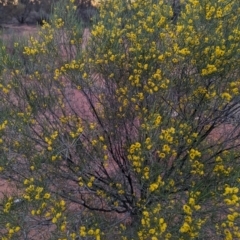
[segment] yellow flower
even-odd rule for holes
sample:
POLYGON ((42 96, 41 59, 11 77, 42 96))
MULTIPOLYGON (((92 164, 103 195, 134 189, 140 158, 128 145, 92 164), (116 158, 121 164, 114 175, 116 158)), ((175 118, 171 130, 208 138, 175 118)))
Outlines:
POLYGON ((159 221, 160 232, 163 233, 166 231, 167 225, 164 221, 164 219, 162 218, 160 218, 159 221))
POLYGON ((50 193, 45 193, 43 198, 48 199, 50 198, 50 193))
POLYGON ((93 235, 94 233, 93 229, 90 229, 88 232, 89 235, 93 235))
POLYGON ((153 228, 149 230, 150 235, 151 234, 154 234, 156 230, 153 228))
POLYGON ((192 160, 196 158, 197 157, 201 157, 201 153, 197 150, 195 149, 191 149, 189 153, 190 159, 192 159, 192 160))
POLYGON ((81 237, 85 237, 86 235, 86 227, 85 226, 81 226, 79 230, 79 233, 81 237))
POLYGON ((193 198, 189 198, 189 203, 191 206, 195 205, 195 199, 193 198))
POLYGON ((158 189, 158 184, 156 183, 152 183, 149 188, 149 191, 152 192, 153 192, 158 189))
POLYGON ((166 231, 167 225, 167 223, 163 223, 160 229, 162 233, 166 231))
POLYGON ((61 200, 59 204, 60 204, 61 207, 65 207, 66 204, 64 200, 61 200))
POLYGON ((164 153, 159 153, 159 157, 161 158, 165 158, 166 154, 164 153))
POLYGON ((178 51, 178 52, 183 55, 187 55, 191 53, 190 52, 187 48, 184 48, 178 51))
POLYGON ((225 240, 232 240, 233 238, 231 232, 227 229, 225 229, 224 232, 225 236, 225 240))
POLYGON ((187 205, 185 205, 187 204, 183 205, 183 209, 186 214, 191 215, 192 213, 192 212, 191 208, 187 205))
POLYGON ((196 211, 202 208, 201 207, 200 205, 199 205, 195 205, 194 208, 196 211))
POLYGON ((58 219, 61 217, 62 213, 60 212, 58 213, 57 213, 55 217, 58 219))
POLYGON ((167 233, 165 236, 166 239, 171 239, 172 236, 171 233, 167 233))
POLYGON ((180 231, 181 233, 185 233, 190 231, 190 227, 188 223, 184 222, 185 223, 181 226, 180 231))
POLYGON ((70 235, 72 239, 76 239, 76 233, 71 233, 70 235))
POLYGON ((230 188, 232 187, 226 187, 225 190, 224 195, 236 193, 238 193, 239 189, 236 187, 230 188))
POLYGON ((87 185, 90 189, 92 186, 92 182, 88 182, 87 185))
POLYGON ((66 229, 66 224, 64 224, 66 223, 62 224, 60 228, 63 233, 66 229))
POLYGON ((234 215, 230 214, 227 215, 228 220, 233 222, 235 219, 234 215))
POLYGON ((149 217, 149 212, 147 211, 143 211, 143 214, 142 212, 143 216, 148 217, 149 217))
POLYGON ((39 192, 35 197, 35 200, 39 200, 40 198, 39 192))
POLYGON ((48 146, 47 149, 48 151, 52 151, 54 149, 50 146, 48 146))
POLYGON ((162 151, 163 149, 163 152, 169 153, 171 149, 170 149, 169 145, 166 144, 164 145, 162 151))
POLYGON ((221 94, 221 97, 227 101, 230 102, 232 98, 232 97, 229 93, 225 92, 221 94))
POLYGON ((165 58, 163 54, 159 56, 158 59, 158 60, 162 62, 164 59, 165 58))

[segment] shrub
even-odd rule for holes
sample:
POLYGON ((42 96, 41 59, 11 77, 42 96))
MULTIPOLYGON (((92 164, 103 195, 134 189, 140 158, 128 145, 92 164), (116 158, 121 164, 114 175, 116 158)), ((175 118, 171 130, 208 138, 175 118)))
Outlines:
POLYGON ((12 4, 6 5, 1 5, 1 2, 0 4, 0 9, 1 13, 0 17, 0 21, 1 25, 3 23, 5 24, 10 22, 11 23, 13 19, 13 18, 17 16, 23 12, 25 7, 24 5, 19 3, 17 6, 12 4))
MULTIPOLYGON (((30 0, 23 0, 19 1, 8 1, 0 2, 0 8, 1 14, 0 19, 0 23, 12 23, 42 25, 44 21, 49 22, 50 17, 50 13, 54 14, 54 9, 52 9, 52 4, 53 6, 54 1, 50 0, 34 1, 30 0)), ((85 27, 89 27, 91 24, 91 19, 95 17, 98 13, 95 2, 90 0, 79 0, 75 1, 77 16, 77 20, 83 22, 85 27)))
POLYGON ((239 80, 239 1, 203 0, 187 0, 182 3, 178 17, 174 19, 174 9, 170 1, 152 1, 140 0, 130 1, 111 0, 102 2, 99 8, 100 15, 89 32, 77 21, 76 8, 72 2, 59 1, 50 24, 44 23, 37 37, 30 37, 27 43, 15 43, 15 52, 10 57, 2 47, 1 61, 4 68, 1 73, 2 113, 0 120, 1 142, 1 176, 12 181, 19 191, 11 196, 5 196, 2 201, 1 222, 3 238, 30 239, 44 233, 44 238, 63 239, 111 239, 236 239, 240 237, 239 206, 239 122, 238 116, 239 80))

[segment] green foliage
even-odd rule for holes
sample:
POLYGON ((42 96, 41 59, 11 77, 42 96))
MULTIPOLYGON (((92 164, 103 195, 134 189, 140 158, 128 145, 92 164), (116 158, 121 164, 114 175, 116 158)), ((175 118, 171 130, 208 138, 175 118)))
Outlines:
POLYGON ((74 1, 62 1, 56 2, 54 15, 49 23, 45 22, 37 36, 29 38, 27 42, 14 43, 14 50, 9 57, 6 47, 2 47, 0 85, 2 100, 0 107, 5 109, 4 116, 0 118, 0 176, 11 180, 20 191, 2 199, 2 210, 0 216, 2 239, 30 239, 33 234, 43 234, 45 239, 120 239, 236 239, 240 238, 239 193, 240 182, 239 155, 240 124, 237 118, 240 81, 239 75, 240 3, 234 0, 227 1, 217 0, 188 0, 181 2, 181 13, 176 17, 176 6, 167 0, 155 1, 140 0, 130 1, 111 0, 102 2, 99 7, 99 17, 91 29, 84 29, 84 24, 78 21, 74 1))

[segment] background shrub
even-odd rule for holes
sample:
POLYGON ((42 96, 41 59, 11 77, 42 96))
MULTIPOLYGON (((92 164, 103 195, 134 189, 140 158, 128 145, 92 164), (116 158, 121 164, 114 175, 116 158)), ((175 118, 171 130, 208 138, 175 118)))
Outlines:
MULTIPOLYGON (((51 12, 55 12, 52 6, 55 1, 50 0, 36 1, 22 0, 17 2, 9 1, 2 3, 0 1, 0 9, 1 13, 0 18, 0 24, 12 23, 17 24, 15 23, 24 24, 30 24, 35 25, 37 24, 42 25, 44 21, 49 21, 51 12)), ((91 22, 91 18, 98 14, 98 12, 94 2, 92 4, 91 0, 78 0, 74 2, 77 7, 76 12, 79 20, 85 23, 85 27, 88 27, 91 22)))

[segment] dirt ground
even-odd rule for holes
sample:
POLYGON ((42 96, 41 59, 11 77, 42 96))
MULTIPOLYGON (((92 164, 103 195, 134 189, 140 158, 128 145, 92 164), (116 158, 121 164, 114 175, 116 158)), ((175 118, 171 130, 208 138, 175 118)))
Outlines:
POLYGON ((33 25, 19 25, 7 24, 3 24, 1 25, 2 29, 1 30, 3 34, 1 35, 0 36, 1 39, 4 40, 8 40, 10 36, 14 38, 14 37, 18 38, 23 36, 27 36, 35 34, 38 30, 38 27, 33 25))
POLYGON ((10 182, 4 179, 0 178, 0 199, 1 199, 5 196, 10 196, 10 195, 15 188, 14 187, 10 182))

